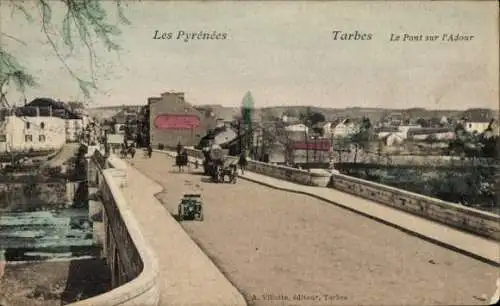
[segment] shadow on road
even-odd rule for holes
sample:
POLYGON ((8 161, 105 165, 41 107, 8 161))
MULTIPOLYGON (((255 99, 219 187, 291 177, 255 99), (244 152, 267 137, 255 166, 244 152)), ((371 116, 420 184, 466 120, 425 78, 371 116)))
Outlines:
POLYGON ((199 180, 203 183, 207 183, 214 184, 216 183, 210 178, 206 177, 203 177, 199 180))
POLYGON ((196 172, 193 171, 189 172, 189 174, 198 176, 202 176, 205 174, 202 172, 196 172))

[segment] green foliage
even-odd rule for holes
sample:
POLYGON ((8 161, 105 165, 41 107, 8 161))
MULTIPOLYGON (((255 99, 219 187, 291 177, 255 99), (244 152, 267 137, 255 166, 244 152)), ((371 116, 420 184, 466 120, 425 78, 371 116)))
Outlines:
MULTIPOLYGON (((120 46, 112 40, 121 34, 120 28, 110 23, 106 11, 102 6, 103 0, 59 0, 67 8, 60 28, 64 45, 72 52, 75 47, 72 32, 78 33, 78 41, 87 48, 89 54, 91 81, 78 75, 69 67, 49 32, 49 28, 54 25, 52 10, 55 1, 41 0, 33 0, 28 3, 35 3, 40 12, 42 32, 54 52, 68 72, 76 81, 87 99, 91 96, 90 90, 97 88, 94 71, 96 54, 93 47, 95 38, 104 44, 108 51, 120 51, 120 46)), ((0 80, 1 92, 3 99, 7 89, 13 82, 17 90, 23 94, 27 88, 36 86, 35 76, 31 75, 3 45, 0 48, 0 80)), ((12 0, 9 3, 12 9, 12 15, 18 12, 22 13, 25 19, 35 27, 34 19, 27 8, 28 1, 12 0)), ((124 16, 123 7, 121 0, 113 0, 116 4, 121 25, 129 25, 130 21, 124 16)), ((27 44, 7 34, 1 33, 7 39, 13 39, 22 44, 27 44)))
POLYGON ((4 86, 8 85, 9 81, 13 81, 15 86, 18 91, 23 92, 25 91, 27 87, 32 87, 36 86, 36 82, 34 77, 26 73, 26 69, 18 62, 14 56, 9 53, 0 46, 0 88, 3 99, 6 92, 4 86))
POLYGON ((252 117, 254 109, 254 103, 253 98, 250 91, 248 91, 245 95, 242 102, 241 111, 241 116, 243 120, 243 122, 246 126, 250 126, 252 122, 252 117))
POLYGON ((320 112, 316 111, 312 111, 314 110, 310 107, 307 107, 305 111, 299 114, 299 118, 306 126, 310 127, 310 128, 316 124, 321 122, 325 122, 326 120, 325 116, 320 112))

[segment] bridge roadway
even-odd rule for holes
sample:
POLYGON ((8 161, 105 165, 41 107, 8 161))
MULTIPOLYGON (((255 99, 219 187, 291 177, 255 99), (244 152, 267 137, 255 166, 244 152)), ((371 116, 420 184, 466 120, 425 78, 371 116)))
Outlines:
POLYGON ((138 155, 132 162, 136 169, 163 186, 163 191, 156 196, 171 214, 176 215, 178 202, 184 192, 188 192, 197 184, 201 187, 204 202, 205 218, 204 222, 182 221, 182 227, 247 299, 250 305, 328 305, 332 304, 405 305, 445 304, 487 305, 494 290, 499 271, 495 267, 431 243, 345 209, 311 197, 277 190, 241 179, 235 184, 213 184, 198 173, 178 173, 172 159, 163 154, 155 153, 150 160, 138 155), (321 302, 307 301, 280 304, 277 299, 284 295, 292 299, 294 294, 319 295, 323 298, 321 302), (273 301, 263 300, 263 294, 272 294, 273 301), (326 301, 323 294, 330 296, 332 300, 326 301))

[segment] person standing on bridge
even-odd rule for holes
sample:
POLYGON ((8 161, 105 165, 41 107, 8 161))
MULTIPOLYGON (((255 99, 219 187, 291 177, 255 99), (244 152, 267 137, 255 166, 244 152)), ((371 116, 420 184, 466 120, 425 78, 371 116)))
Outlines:
POLYGON ((244 172, 246 168, 248 161, 247 162, 246 152, 243 150, 240 154, 238 164, 240 168, 242 174, 244 174, 244 172))
POLYGON ((182 151, 183 147, 180 141, 179 141, 177 145, 176 150, 177 154, 180 155, 182 151))
POLYGON ((187 166, 189 169, 189 165, 188 154, 186 150, 187 149, 182 149, 181 155, 182 161, 183 166, 187 166))
POLYGON ((151 145, 148 145, 147 150, 147 154, 150 159, 152 156, 152 150, 153 152, 151 145))
POLYGON ((131 145, 130 145, 128 149, 128 153, 130 154, 132 160, 133 158, 134 160, 135 153, 135 151, 136 153, 135 148, 133 144, 131 145))

